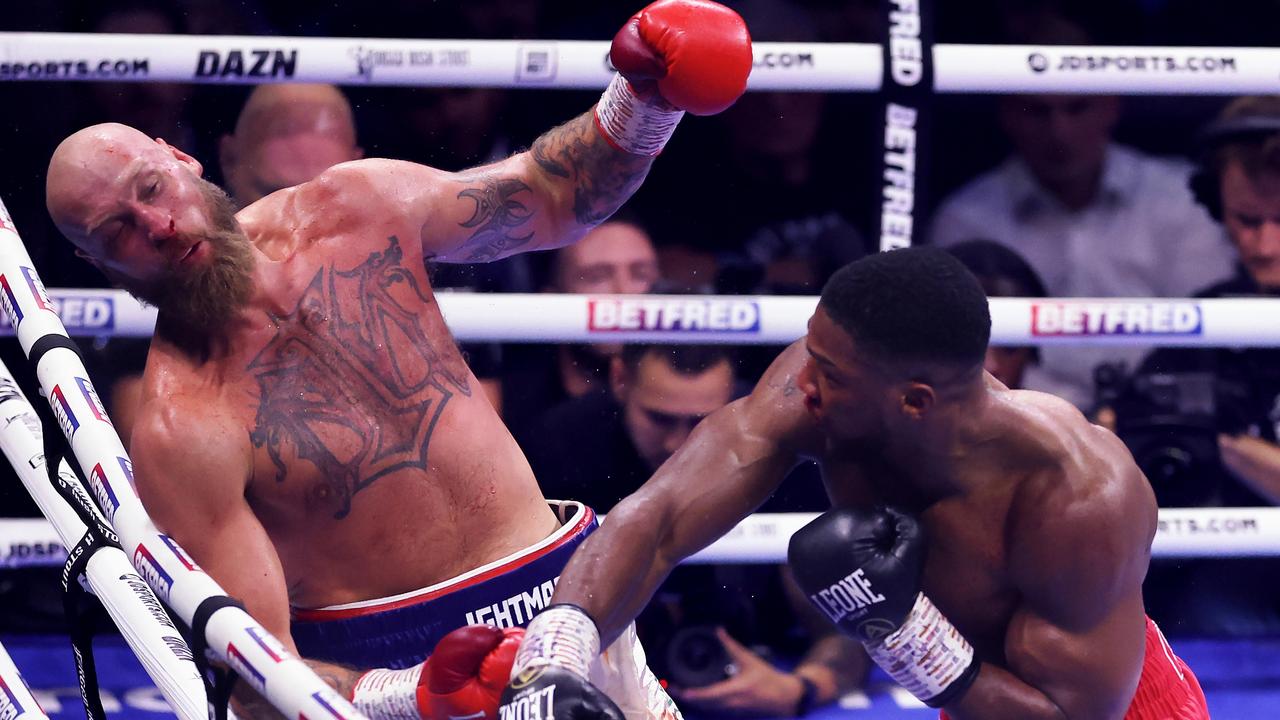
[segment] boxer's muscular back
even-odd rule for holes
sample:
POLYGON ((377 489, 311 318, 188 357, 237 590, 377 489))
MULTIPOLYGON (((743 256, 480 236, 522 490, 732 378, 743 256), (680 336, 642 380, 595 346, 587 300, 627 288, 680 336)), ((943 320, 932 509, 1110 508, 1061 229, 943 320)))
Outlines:
POLYGON ((396 594, 430 585, 531 544, 555 526, 526 461, 466 367, 438 310, 424 266, 419 227, 403 225, 376 203, 348 201, 342 187, 273 194, 241 213, 240 222, 257 247, 271 258, 259 277, 265 299, 222 351, 201 357, 157 334, 146 372, 143 418, 133 439, 141 493, 151 512, 181 529, 179 539, 215 577, 234 577, 236 563, 279 562, 292 605, 313 607, 396 594), (260 522, 271 547, 254 547, 249 533, 235 533, 235 524, 260 522), (252 512, 252 521, 234 506, 237 494, 252 512), (192 469, 177 477, 173 467, 192 469))

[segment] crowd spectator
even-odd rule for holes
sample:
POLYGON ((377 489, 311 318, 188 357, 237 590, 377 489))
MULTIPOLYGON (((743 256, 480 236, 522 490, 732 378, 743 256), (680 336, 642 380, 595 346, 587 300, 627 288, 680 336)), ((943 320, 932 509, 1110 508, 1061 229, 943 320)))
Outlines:
MULTIPOLYGON (((1006 246, 990 240, 976 239, 959 242, 947 249, 977 277, 988 297, 1045 297, 1046 293, 1042 281, 1022 257, 1006 246)), ((1032 346, 1002 346, 990 345, 986 353, 985 370, 1007 386, 1016 389, 1022 388, 1027 370, 1039 363, 1039 348, 1032 346)))
MULTIPOLYGON (((1112 134, 1121 109, 1117 97, 1098 95, 1018 95, 999 99, 999 122, 1013 148, 1014 154, 993 170, 978 177, 944 200, 932 222, 931 241, 944 246, 974 237, 988 237, 1018 251, 1043 280, 1049 295, 1063 297, 1184 296, 1231 273, 1232 257, 1221 230, 1193 199, 1186 185, 1192 165, 1181 160, 1154 157, 1113 141, 1112 134)), ((1027 378, 1028 387, 1057 394, 1084 409, 1094 404, 1094 368, 1102 363, 1125 363, 1132 369, 1149 349, 1133 345, 1101 347, 1044 347, 1039 366, 1027 378)), ((1030 30, 1025 42, 1087 44, 1089 38, 1078 28, 1058 19, 1044 37, 1030 30)))
MULTIPOLYGON (((1280 297, 1280 96, 1244 97, 1229 104, 1206 133, 1204 166, 1196 181, 1197 191, 1215 217, 1223 223, 1236 255, 1236 270, 1231 278, 1201 289, 1196 297, 1280 297)), ((1228 472, 1225 485, 1203 499, 1206 504, 1235 505, 1280 504, 1280 348, 1169 348, 1156 351, 1145 360, 1138 375, 1200 373, 1213 377, 1218 454, 1228 472)))
MULTIPOLYGON (((1162 505, 1276 505, 1280 497, 1280 348, 1164 348, 1150 354, 1117 402, 1117 433, 1127 442, 1154 485, 1162 505)), ((1201 290, 1197 297, 1280 297, 1280 96, 1237 98, 1205 132, 1201 167, 1194 183, 1197 196, 1224 225, 1237 258, 1235 275, 1201 290)), ((1220 558, 1153 563, 1146 585, 1150 615, 1187 633, 1241 636, 1280 633, 1280 583, 1280 560, 1269 558, 1220 558)))
POLYGON ((351 108, 341 90, 331 85, 307 84, 269 84, 258 86, 251 92, 238 117, 234 131, 221 137, 219 158, 226 189, 240 207, 246 206, 275 191, 309 181, 331 166, 363 157, 363 150, 358 146, 355 124, 351 108))
MULTIPOLYGON (((622 349, 619 344, 599 344, 531 345, 508 345, 504 351, 502 390, 503 418, 516 434, 536 416, 570 398, 580 397, 607 386, 610 360, 622 349)), ((576 244, 552 253, 543 292, 577 294, 643 294, 652 290, 659 279, 657 258, 651 238, 641 226, 619 215, 595 228, 576 244)))

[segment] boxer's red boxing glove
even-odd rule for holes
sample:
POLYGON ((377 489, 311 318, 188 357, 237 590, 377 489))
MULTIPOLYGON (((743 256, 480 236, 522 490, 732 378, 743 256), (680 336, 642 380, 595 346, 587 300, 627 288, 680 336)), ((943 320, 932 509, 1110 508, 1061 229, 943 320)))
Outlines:
POLYGON ((696 115, 711 115, 725 110, 744 92, 752 64, 751 41, 745 22, 733 9, 708 0, 658 0, 634 15, 615 36, 611 45, 610 58, 615 68, 636 87, 654 79, 662 97, 673 106, 696 115))
POLYGON ((658 155, 686 110, 702 116, 717 113, 731 105, 744 91, 752 63, 751 43, 744 21, 733 11, 709 0, 658 0, 633 16, 612 41, 610 58, 621 74, 616 75, 597 104, 595 114, 597 125, 608 142, 620 150, 643 156, 658 155))
POLYGON ((478 718, 481 713, 486 720, 495 720, 500 697, 509 680, 516 653, 525 632, 520 628, 500 629, 490 625, 472 625, 455 630, 442 638, 426 665, 418 691, 419 705, 430 710, 432 720, 453 720, 459 718, 478 718))
POLYGON ((353 688, 352 703, 371 720, 449 720, 453 718, 496 720, 500 695, 507 683, 518 647, 525 631, 519 628, 503 629, 485 625, 472 625, 453 630, 439 641, 432 655, 423 663, 402 670, 382 669, 370 670, 360 677, 353 688))

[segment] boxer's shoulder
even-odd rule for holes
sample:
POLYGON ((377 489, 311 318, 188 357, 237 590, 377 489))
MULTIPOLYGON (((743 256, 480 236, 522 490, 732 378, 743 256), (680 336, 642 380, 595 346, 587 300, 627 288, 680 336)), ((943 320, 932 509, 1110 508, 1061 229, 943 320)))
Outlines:
POLYGON ((1043 607, 1056 610, 1064 623, 1087 626, 1125 595, 1136 591, 1144 576, 1155 526, 1156 507, 1148 485, 1114 437, 1089 424, 1082 416, 1057 433, 1037 438, 1040 462, 1027 472, 1016 488, 1005 525, 1010 575, 1016 587, 1043 607), (1088 602, 1073 601, 1088 597, 1088 602))

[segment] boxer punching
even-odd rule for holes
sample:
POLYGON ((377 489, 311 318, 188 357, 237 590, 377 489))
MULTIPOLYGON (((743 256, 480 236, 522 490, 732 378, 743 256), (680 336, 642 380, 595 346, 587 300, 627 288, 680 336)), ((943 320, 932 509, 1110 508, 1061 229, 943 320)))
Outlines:
MULTIPOLYGON (((454 174, 407 162, 371 158, 337 165, 309 182, 271 194, 234 213, 224 194, 201 177, 201 163, 184 152, 123 125, 95 125, 69 136, 52 156, 47 179, 48 212, 81 255, 117 284, 160 309, 145 375, 143 404, 132 441, 137 487, 148 511, 249 612, 375 719, 493 715, 515 641, 498 629, 451 631, 475 621, 520 626, 548 601, 554 580, 571 551, 595 525, 590 511, 577 504, 544 501, 525 459, 464 364, 435 303, 424 261, 473 263, 570 244, 609 216, 634 192, 684 113, 713 114, 729 106, 744 89, 752 58, 746 27, 735 13, 707 0, 661 0, 638 13, 614 39, 610 56, 620 71, 592 111, 541 136, 529 150, 490 165, 454 174)), ((630 716, 662 716, 673 712, 630 635, 595 675, 630 716)), ((240 712, 256 709, 246 694, 240 712)))
POLYGON ((1010 390, 982 370, 991 322, 982 288, 958 261, 939 249, 915 248, 869 256, 838 271, 826 285, 806 336, 780 355, 751 394, 708 417, 645 486, 610 512, 609 522, 577 551, 562 575, 552 606, 535 618, 521 647, 503 708, 553 696, 556 717, 574 716, 579 702, 616 717, 616 710, 582 678, 599 644, 613 639, 644 604, 676 562, 712 542, 761 504, 801 456, 819 458, 833 508, 792 537, 788 561, 806 594, 840 629, 862 641, 875 661, 916 697, 955 719, 1149 720, 1206 718, 1205 701, 1194 676, 1144 613, 1141 590, 1156 524, 1156 506, 1149 484, 1115 435, 1090 423, 1067 402, 1043 394, 1010 390))

